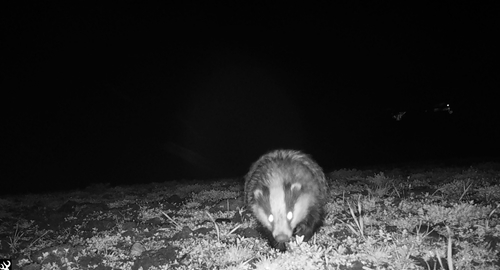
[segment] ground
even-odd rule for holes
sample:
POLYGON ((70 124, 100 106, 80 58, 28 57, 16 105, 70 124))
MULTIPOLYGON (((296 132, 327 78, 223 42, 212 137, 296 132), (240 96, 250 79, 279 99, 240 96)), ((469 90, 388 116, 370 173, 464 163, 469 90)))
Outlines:
POLYGON ((343 169, 327 173, 330 186, 330 196, 324 225, 310 242, 304 244, 297 238, 288 244, 286 253, 271 248, 261 234, 256 221, 243 206, 243 179, 225 179, 214 181, 181 181, 114 187, 104 184, 90 186, 83 190, 75 190, 62 193, 29 194, 0 198, 0 258, 9 258, 22 269, 326 269, 428 269, 450 269, 450 263, 457 269, 495 269, 499 268, 500 217, 497 204, 500 199, 500 163, 482 163, 459 167, 435 165, 371 169, 367 170, 343 169))

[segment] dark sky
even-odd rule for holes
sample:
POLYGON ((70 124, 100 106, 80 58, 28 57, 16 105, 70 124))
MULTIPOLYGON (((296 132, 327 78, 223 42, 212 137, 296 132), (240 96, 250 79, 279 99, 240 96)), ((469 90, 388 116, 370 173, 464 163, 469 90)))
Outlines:
POLYGON ((236 1, 229 5, 186 3, 182 5, 158 4, 124 1, 119 4, 96 5, 85 1, 68 1, 63 5, 59 3, 18 4, 2 11, 1 25, 4 36, 2 43, 3 136, 4 182, 25 190, 45 190, 86 186, 90 183, 109 182, 113 184, 160 182, 176 179, 201 179, 242 176, 257 157, 272 149, 285 148, 299 149, 311 154, 326 170, 406 160, 497 155, 499 133, 496 94, 499 90, 498 69, 498 11, 485 3, 463 3, 435 1, 421 1, 411 4, 371 1, 364 3, 345 1, 319 5, 270 4, 236 1), (442 102, 450 104, 454 114, 429 112, 442 102), (408 111, 402 121, 393 121, 391 113, 408 111))

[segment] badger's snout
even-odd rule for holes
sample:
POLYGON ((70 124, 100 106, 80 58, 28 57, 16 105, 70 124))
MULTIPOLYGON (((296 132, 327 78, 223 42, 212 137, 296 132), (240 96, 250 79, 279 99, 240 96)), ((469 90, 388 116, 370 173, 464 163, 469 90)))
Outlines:
POLYGON ((282 233, 280 234, 279 234, 274 237, 277 242, 281 243, 288 242, 290 238, 289 236, 283 233, 282 233))

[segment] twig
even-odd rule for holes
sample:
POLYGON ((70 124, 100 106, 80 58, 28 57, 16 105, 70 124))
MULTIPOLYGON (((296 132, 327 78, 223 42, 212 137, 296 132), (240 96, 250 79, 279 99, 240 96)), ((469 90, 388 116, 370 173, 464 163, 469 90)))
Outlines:
POLYGON ((243 225, 241 224, 240 224, 237 226, 228 233, 228 235, 232 234, 233 233, 239 228, 243 225))
POLYGON ((398 190, 394 184, 393 182, 392 184, 399 198, 401 198, 401 196, 399 192, 398 191, 398 190))
POLYGON ((182 229, 183 228, 179 225, 181 224, 179 224, 169 216, 169 215, 162 211, 162 214, 166 216, 178 229, 182 229))
POLYGON ((460 197, 459 200, 460 202, 462 199, 468 191, 472 185, 473 183, 472 181, 466 188, 467 183, 464 184, 464 191, 460 197))
POLYGON ((31 247, 35 242, 39 240, 49 232, 47 231, 45 231, 42 235, 33 241, 29 246, 31 247))
POLYGON ((452 234, 450 229, 447 225, 446 228, 449 235, 448 236, 448 241, 447 254, 448 268, 449 270, 453 270, 454 269, 453 265, 452 250, 452 234))
POLYGON ((217 234, 217 239, 220 243, 220 231, 218 226, 211 214, 207 211, 204 212, 209 216, 209 217, 214 224, 217 234))
POLYGON ((348 206, 352 217, 353 217, 355 223, 358 228, 359 232, 359 234, 355 231, 355 229, 349 224, 347 224, 350 229, 356 234, 359 235, 361 235, 364 239, 363 225, 364 227, 363 221, 361 209, 361 206, 360 197, 358 197, 358 204, 359 222, 350 203, 348 201, 348 206))

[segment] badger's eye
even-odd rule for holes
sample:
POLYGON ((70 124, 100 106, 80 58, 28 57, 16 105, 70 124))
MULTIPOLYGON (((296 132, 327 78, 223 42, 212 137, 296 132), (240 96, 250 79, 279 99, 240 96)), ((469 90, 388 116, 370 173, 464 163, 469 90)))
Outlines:
POLYGON ((287 218, 290 222, 291 221, 293 217, 293 214, 290 210, 287 214, 287 218))
POLYGON ((274 220, 274 218, 272 214, 270 216, 269 214, 268 220, 271 224, 274 220))

